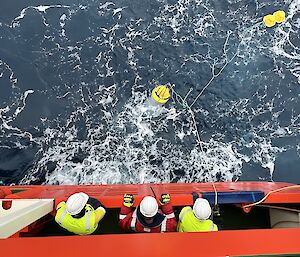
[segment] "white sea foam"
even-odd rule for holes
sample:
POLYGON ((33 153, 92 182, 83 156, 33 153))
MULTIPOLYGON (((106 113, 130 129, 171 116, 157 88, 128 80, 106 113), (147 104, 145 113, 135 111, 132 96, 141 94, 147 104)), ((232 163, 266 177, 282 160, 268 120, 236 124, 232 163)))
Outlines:
MULTIPOLYGON (((108 117, 114 120, 113 124, 102 143, 97 140, 100 130, 89 131, 90 135, 88 140, 80 141, 76 140, 78 131, 73 127, 66 133, 51 129, 47 129, 44 134, 44 142, 56 142, 43 153, 43 157, 39 160, 35 171, 25 179, 33 180, 34 176, 41 168, 45 168, 49 162, 56 163, 55 171, 46 174, 46 183, 55 184, 62 184, 69 183, 73 184, 94 183, 141 183, 163 181, 167 183, 178 169, 185 174, 178 180, 182 182, 201 181, 210 181, 220 179, 227 181, 237 180, 240 175, 243 163, 249 162, 251 158, 240 153, 233 147, 234 141, 227 144, 211 139, 207 142, 203 142, 203 147, 208 150, 202 151, 197 147, 183 151, 180 146, 174 145, 168 140, 158 135, 164 130, 168 131, 168 125, 161 120, 159 125, 155 118, 163 119, 174 112, 173 108, 167 109, 161 106, 152 106, 144 103, 147 99, 144 95, 136 94, 134 99, 132 99, 124 106, 124 110, 115 117, 108 117), (79 149, 87 153, 84 159, 78 163, 73 161, 74 157, 78 154, 79 149)), ((260 162, 259 155, 256 155, 251 159, 260 162)), ((269 161, 261 164, 269 167, 269 161)), ((176 120, 181 118, 176 115, 176 120)))
MULTIPOLYGON (((34 9, 40 12, 45 13, 46 13, 46 10, 50 8, 68 8, 71 6, 65 5, 49 5, 45 6, 39 5, 41 6, 29 6, 21 10, 20 15, 14 18, 12 23, 12 27, 16 27, 20 25, 19 22, 19 21, 25 17, 27 10, 32 9, 34 9)), ((48 26, 48 24, 43 16, 45 26, 48 26)))

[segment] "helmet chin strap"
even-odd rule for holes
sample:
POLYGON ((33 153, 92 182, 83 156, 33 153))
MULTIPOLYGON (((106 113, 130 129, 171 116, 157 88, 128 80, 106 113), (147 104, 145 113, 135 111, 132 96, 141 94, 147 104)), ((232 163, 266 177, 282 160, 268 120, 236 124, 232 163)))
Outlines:
POLYGON ((85 215, 86 210, 85 206, 78 214, 72 215, 70 215, 74 218, 78 218, 76 219, 81 218, 85 215))

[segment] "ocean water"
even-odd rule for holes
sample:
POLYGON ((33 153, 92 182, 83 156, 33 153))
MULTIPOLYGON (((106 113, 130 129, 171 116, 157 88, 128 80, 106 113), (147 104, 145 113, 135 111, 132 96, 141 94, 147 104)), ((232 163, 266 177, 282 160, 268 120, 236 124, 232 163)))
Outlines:
POLYGON ((232 181, 280 181, 300 183, 300 65, 300 0, 122 0, 105 2, 100 0, 31 0, 25 1, 3 0, 0 9, 0 184, 73 184, 232 181), (150 103, 151 90, 158 84, 169 84, 172 88, 172 98, 165 106, 157 106, 150 103), (267 29, 262 22, 263 16, 278 10, 286 11, 286 22, 267 29))

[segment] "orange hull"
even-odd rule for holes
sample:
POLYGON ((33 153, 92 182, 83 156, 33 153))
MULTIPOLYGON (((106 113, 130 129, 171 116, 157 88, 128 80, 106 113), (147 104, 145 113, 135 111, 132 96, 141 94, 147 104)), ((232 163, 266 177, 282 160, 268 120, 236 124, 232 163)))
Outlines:
POLYGON ((91 253, 95 256, 120 257, 120 256, 139 257, 164 257, 201 256, 205 257, 220 256, 240 256, 282 254, 300 254, 300 246, 299 241, 300 229, 267 229, 265 230, 229 231, 223 231, 203 233, 184 233, 144 234, 110 235, 79 236, 36 238, 13 238, 0 241, 1 252, 1 256, 6 257, 38 257, 55 256, 80 257, 91 253))
MULTIPOLYGON (((231 256, 265 254, 293 254, 300 253, 300 245, 299 240, 300 228, 229 230, 205 233, 178 233, 152 234, 108 234, 85 236, 59 236, 37 237, 30 233, 34 226, 29 226, 8 239, 0 240, 1 257, 14 256, 70 256, 74 257, 92 253, 101 256, 138 256, 142 257, 169 256, 173 257, 186 255, 205 256, 231 256)), ((91 185, 71 186, 67 185, 55 186, 6 186, 0 187, 0 194, 5 202, 9 204, 9 199, 46 199, 51 198, 55 199, 55 206, 61 201, 66 199, 73 193, 81 191, 85 192, 91 196, 97 198, 108 208, 119 208, 122 204, 124 193, 134 194, 137 205, 145 195, 154 195, 158 197, 163 193, 169 193, 174 207, 178 206, 193 205, 191 192, 197 192, 200 197, 208 198, 212 203, 215 199, 215 188, 217 192, 219 204, 234 204, 241 207, 249 203, 259 201, 271 191, 275 191, 264 200, 263 204, 285 204, 300 205, 300 188, 294 185, 286 183, 252 182, 239 182, 221 183, 162 184, 122 185, 91 185)))

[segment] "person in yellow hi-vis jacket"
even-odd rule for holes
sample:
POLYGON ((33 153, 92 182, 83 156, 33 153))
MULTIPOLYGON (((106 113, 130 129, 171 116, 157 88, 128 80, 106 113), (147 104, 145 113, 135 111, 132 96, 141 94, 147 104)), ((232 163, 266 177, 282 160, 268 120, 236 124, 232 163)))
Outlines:
POLYGON ((86 235, 91 234, 97 229, 99 221, 103 218, 106 212, 104 207, 99 200, 93 198, 82 192, 71 195, 67 200, 67 202, 60 202, 56 207, 57 212, 55 217, 55 221, 62 227, 70 232, 80 235, 86 235))
POLYGON ((190 206, 188 206, 184 207, 181 211, 179 215, 179 220, 177 228, 178 233, 179 232, 199 232, 218 231, 218 227, 214 224, 212 220, 209 219, 211 215, 212 211, 209 203, 206 199, 200 198, 198 198, 195 202, 192 209, 190 206))

